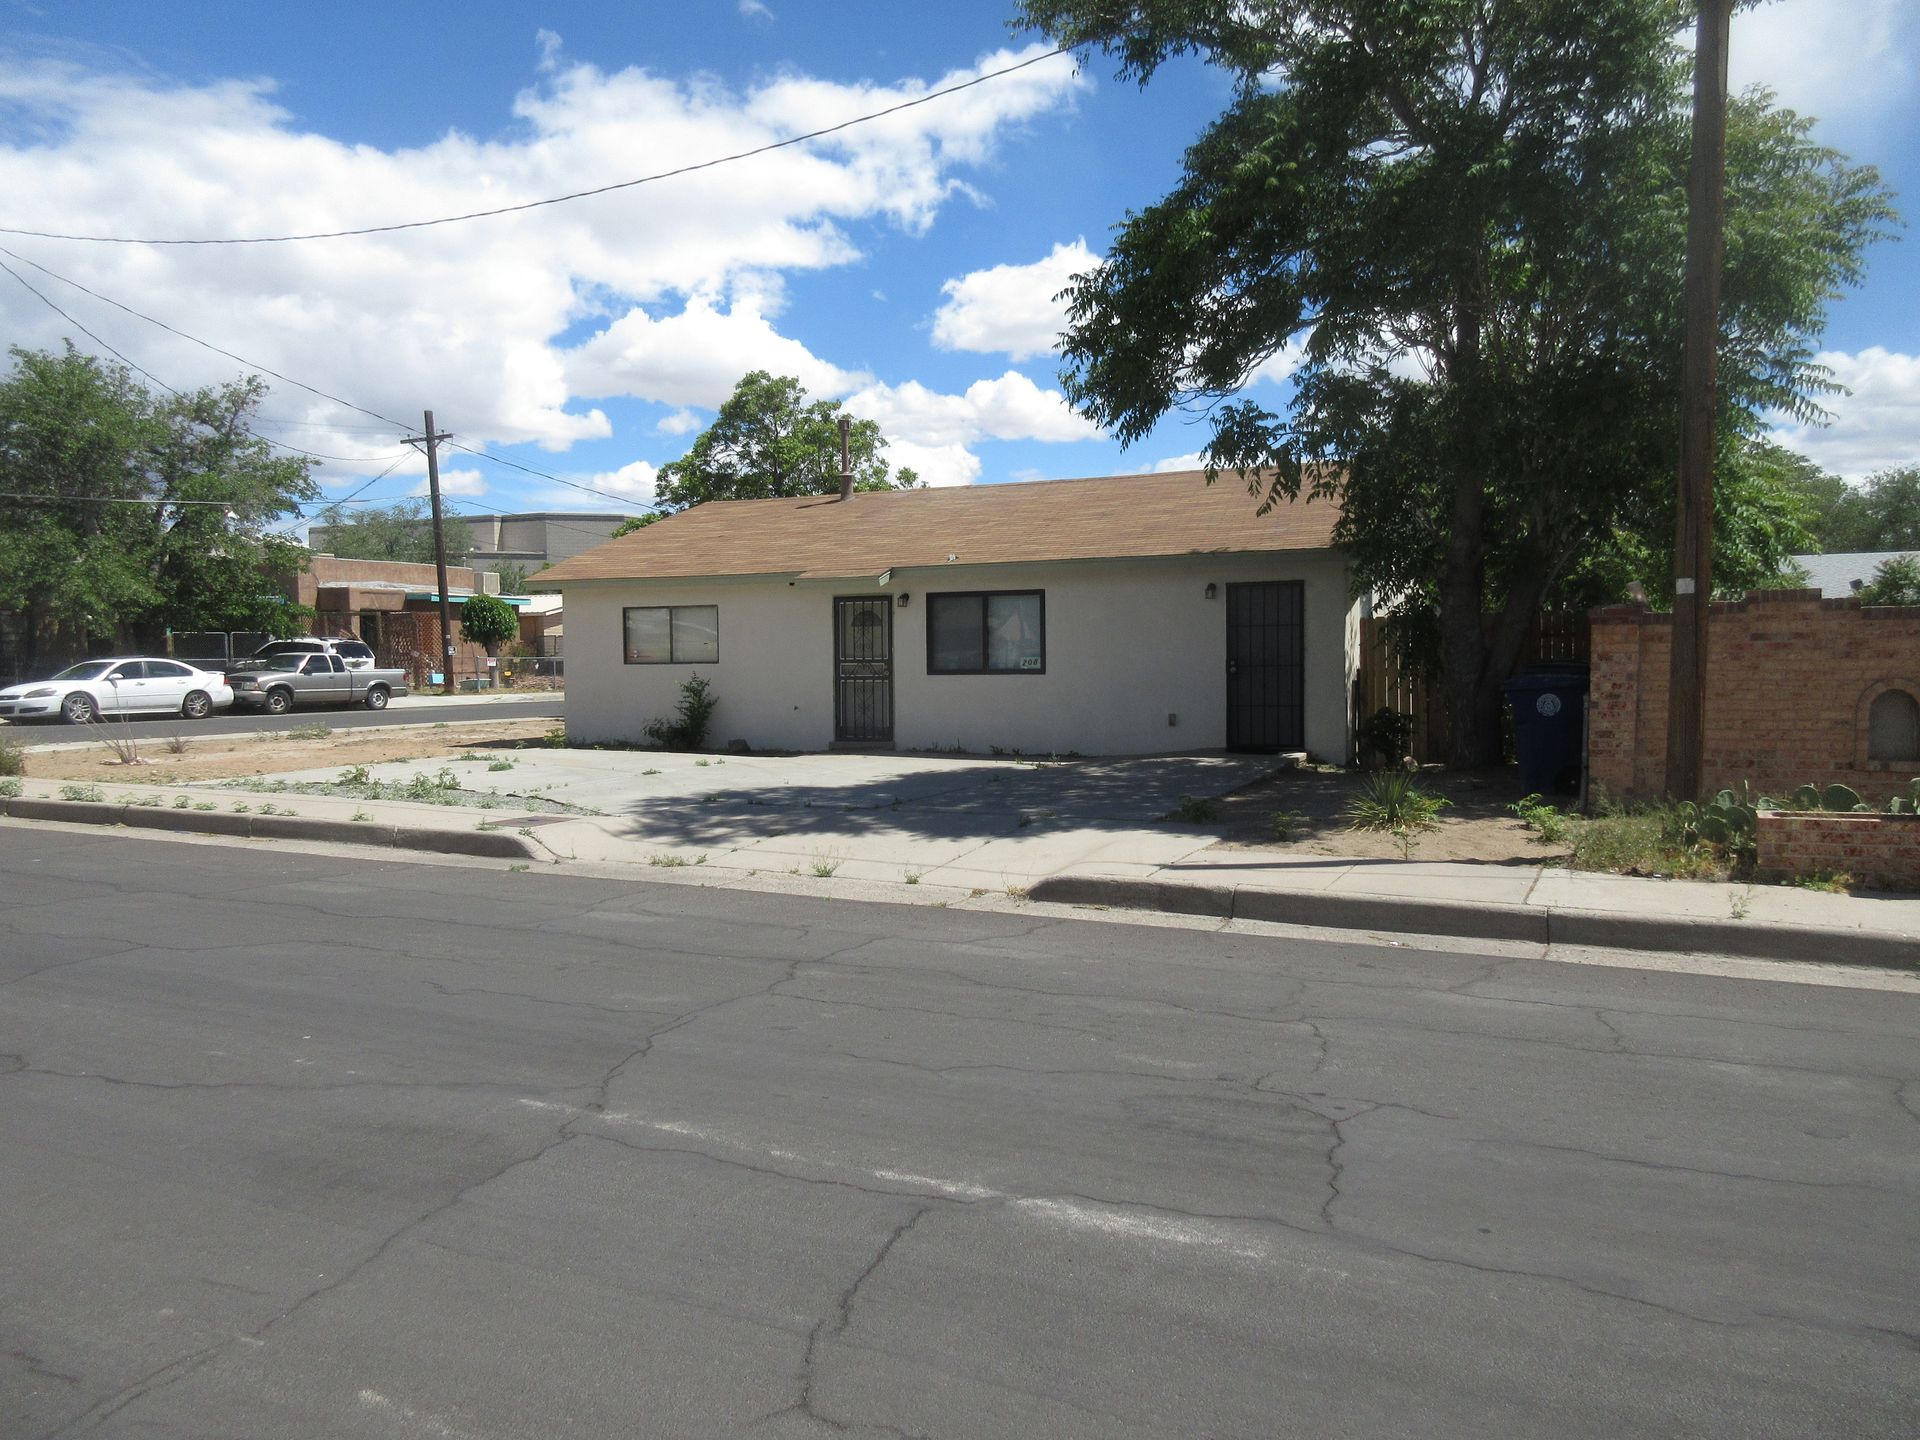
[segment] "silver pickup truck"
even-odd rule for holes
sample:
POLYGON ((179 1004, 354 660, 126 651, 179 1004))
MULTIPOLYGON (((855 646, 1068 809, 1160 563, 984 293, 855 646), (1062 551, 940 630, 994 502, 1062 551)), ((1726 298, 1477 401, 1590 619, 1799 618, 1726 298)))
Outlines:
POLYGON ((383 710, 391 697, 408 695, 406 672, 400 669, 348 669, 337 654, 278 654, 240 662, 227 669, 227 681, 233 691, 235 708, 259 709, 271 714, 283 714, 297 707, 362 704, 370 710, 383 710))

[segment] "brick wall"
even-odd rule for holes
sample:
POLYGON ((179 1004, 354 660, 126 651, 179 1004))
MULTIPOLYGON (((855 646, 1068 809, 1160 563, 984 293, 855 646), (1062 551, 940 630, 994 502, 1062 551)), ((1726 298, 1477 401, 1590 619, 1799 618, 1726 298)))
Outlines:
POLYGON ((1756 879, 1771 881, 1822 873, 1851 875, 1857 883, 1872 889, 1920 890, 1920 817, 1908 815, 1831 814, 1761 812, 1757 827, 1756 879))
MULTIPOLYGON (((1920 607, 1862 607, 1857 599, 1823 599, 1816 590, 1752 592, 1744 601, 1711 606, 1704 777, 1708 791, 1748 782, 1758 794, 1783 795, 1804 783, 1849 785, 1876 806, 1893 794, 1906 794, 1920 762, 1868 759, 1868 712, 1875 698, 1892 688, 1920 697, 1920 607)), ((1654 798, 1663 793, 1672 616, 1637 606, 1613 606, 1591 612, 1590 777, 1615 799, 1654 798)))

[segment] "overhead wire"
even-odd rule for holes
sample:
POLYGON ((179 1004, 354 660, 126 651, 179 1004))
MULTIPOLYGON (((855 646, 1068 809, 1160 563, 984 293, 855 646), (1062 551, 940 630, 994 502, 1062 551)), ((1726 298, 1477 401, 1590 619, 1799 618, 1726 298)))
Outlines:
POLYGON ((327 231, 239 237, 140 237, 56 232, 0 225, 0 234, 84 243, 171 246, 226 246, 278 244, 382 234, 461 223, 559 205, 670 179, 749 159, 822 138, 921 106, 1069 53, 1070 47, 1063 46, 902 102, 830 125, 749 149, 621 181, 546 198, 427 219, 327 231))

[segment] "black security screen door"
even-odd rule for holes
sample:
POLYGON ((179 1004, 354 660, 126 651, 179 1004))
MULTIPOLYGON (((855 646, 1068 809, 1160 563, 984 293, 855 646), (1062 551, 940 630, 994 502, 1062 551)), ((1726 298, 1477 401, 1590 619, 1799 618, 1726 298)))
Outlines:
POLYGON ((834 604, 836 710, 836 740, 846 742, 887 743, 893 739, 893 699, 891 662, 892 600, 890 596, 836 598, 834 604))
POLYGON ((1239 751, 1272 752, 1304 749, 1303 585, 1298 581, 1227 584, 1227 747, 1239 751))

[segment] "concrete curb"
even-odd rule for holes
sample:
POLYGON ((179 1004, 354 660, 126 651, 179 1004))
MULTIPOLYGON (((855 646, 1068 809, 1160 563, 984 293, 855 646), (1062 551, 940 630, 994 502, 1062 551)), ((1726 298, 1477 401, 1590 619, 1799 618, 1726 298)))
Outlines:
POLYGON ((246 838, 307 840, 520 860, 538 858, 538 852, 519 836, 495 830, 454 831, 371 822, 356 822, 292 816, 241 815, 104 802, 9 798, 0 800, 0 814, 16 819, 45 820, 246 838))
POLYGON ((1539 907, 1270 890, 1255 887, 1102 876, 1060 875, 1039 880, 1026 893, 1034 901, 1258 920, 1296 925, 1560 945, 1708 953, 1732 957, 1920 969, 1920 936, 1811 926, 1790 926, 1539 907))

